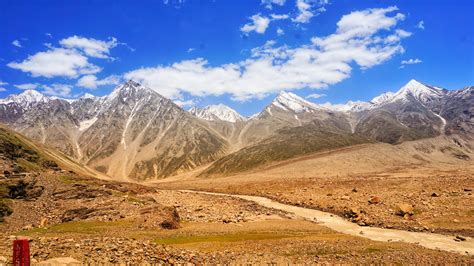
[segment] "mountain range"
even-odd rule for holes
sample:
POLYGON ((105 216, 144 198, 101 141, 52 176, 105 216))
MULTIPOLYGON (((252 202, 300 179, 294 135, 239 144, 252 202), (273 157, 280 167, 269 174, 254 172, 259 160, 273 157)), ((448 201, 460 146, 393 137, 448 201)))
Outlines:
POLYGON ((118 86, 109 95, 98 97, 88 94, 73 100, 46 96, 34 90, 29 90, 0 100, 0 122, 44 145, 57 149, 78 161, 117 180, 131 180, 140 181, 163 178, 185 172, 200 166, 206 166, 201 175, 227 174, 249 170, 269 163, 315 152, 363 143, 380 142, 395 144, 407 141, 444 135, 454 138, 473 140, 474 132, 474 86, 452 91, 411 80, 397 92, 385 93, 368 102, 349 102, 343 105, 317 104, 308 101, 290 92, 282 92, 259 113, 247 118, 223 104, 185 110, 153 90, 133 81, 118 86))

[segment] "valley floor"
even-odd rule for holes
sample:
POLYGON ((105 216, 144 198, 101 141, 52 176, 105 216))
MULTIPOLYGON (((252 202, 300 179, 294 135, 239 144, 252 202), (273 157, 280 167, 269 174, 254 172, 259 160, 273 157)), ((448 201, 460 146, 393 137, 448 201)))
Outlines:
POLYGON ((46 195, 35 202, 18 201, 16 207, 29 207, 35 215, 25 212, 14 212, 0 228, 0 263, 11 255, 11 240, 19 236, 28 236, 31 240, 32 258, 37 262, 59 257, 71 257, 85 264, 110 263, 200 263, 309 264, 313 263, 378 264, 474 264, 474 255, 425 248, 419 245, 395 241, 372 241, 361 235, 341 234, 311 220, 303 219, 289 212, 264 207, 254 202, 232 197, 181 191, 187 189, 233 194, 262 196, 290 205, 320 210, 340 216, 359 225, 448 235, 453 244, 473 249, 474 225, 473 191, 474 187, 474 167, 471 162, 444 155, 438 149, 444 140, 427 140, 399 145, 364 145, 336 151, 312 155, 274 164, 251 172, 231 176, 200 178, 198 169, 193 173, 149 183, 147 187, 124 183, 109 185, 104 181, 91 181, 53 174, 54 180, 46 175, 42 184, 58 200, 51 202, 46 195), (93 210, 92 216, 64 222, 64 209, 72 204, 77 208, 84 205, 93 210), (166 229, 167 226, 154 226, 147 219, 163 223, 162 215, 169 215, 169 206, 177 212, 181 220, 177 229, 166 229), (50 224, 40 225, 42 209, 52 214, 50 224), (142 213, 148 213, 150 208, 160 210, 147 218, 142 220, 142 213), (25 217, 33 217, 29 224, 11 222, 21 220, 25 217), (100 218, 105 211, 110 219, 100 218), (55 208, 47 207, 54 202, 55 208), (88 193, 78 195, 82 190, 88 193), (433 147, 431 151, 425 147, 433 147))
MULTIPOLYGON (((290 214, 262 207, 252 202, 223 196, 206 195, 174 191, 159 191, 151 194, 157 201, 175 206, 182 217, 181 228, 172 230, 158 229, 140 229, 136 226, 137 220, 131 219, 124 219, 116 221, 78 221, 59 224, 44 228, 37 228, 15 233, 15 235, 26 235, 32 239, 31 246, 33 260, 40 261, 57 257, 71 257, 84 263, 183 263, 272 263, 284 264, 291 263, 379 263, 416 264, 433 262, 453 264, 471 264, 474 257, 423 248, 417 245, 398 242, 380 242, 338 233, 316 223, 295 218, 290 214)), ((0 256, 8 256, 9 245, 4 245, 16 236, 5 235, 0 245, 0 256)))

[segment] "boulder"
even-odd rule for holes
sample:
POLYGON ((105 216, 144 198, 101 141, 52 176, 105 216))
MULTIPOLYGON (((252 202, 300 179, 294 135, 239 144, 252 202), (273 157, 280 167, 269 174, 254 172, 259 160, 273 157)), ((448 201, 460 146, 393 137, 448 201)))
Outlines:
POLYGON ((369 204, 377 204, 381 203, 381 198, 377 196, 373 196, 368 200, 369 204))
POLYGON ((412 205, 407 203, 402 203, 397 206, 396 216, 397 215, 405 217, 407 215, 411 216, 414 215, 414 209, 412 205))

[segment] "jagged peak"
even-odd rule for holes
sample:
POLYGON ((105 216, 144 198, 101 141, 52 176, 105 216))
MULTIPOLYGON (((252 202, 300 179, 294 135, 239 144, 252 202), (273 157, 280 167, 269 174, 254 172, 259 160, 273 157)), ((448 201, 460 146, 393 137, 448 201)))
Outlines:
POLYGON ((85 93, 79 98, 82 99, 94 99, 97 97, 89 93, 85 93))
POLYGON ((220 120, 224 121, 231 122, 245 121, 247 119, 241 115, 236 111, 228 106, 221 103, 214 105, 209 105, 203 108, 193 107, 188 111, 195 116, 202 119, 212 121, 216 120, 220 120))
POLYGON ((0 100, 0 104, 5 104, 13 102, 17 103, 23 107, 26 107, 34 103, 47 101, 49 98, 43 94, 35 90, 26 90, 21 93, 17 94, 12 94, 10 95, 6 98, 0 100))
POLYGON ((312 103, 293 93, 284 91, 281 91, 274 99, 271 104, 270 106, 273 106, 272 105, 285 110, 292 111, 298 113, 306 111, 311 111, 317 109, 321 109, 321 107, 316 104, 312 103))

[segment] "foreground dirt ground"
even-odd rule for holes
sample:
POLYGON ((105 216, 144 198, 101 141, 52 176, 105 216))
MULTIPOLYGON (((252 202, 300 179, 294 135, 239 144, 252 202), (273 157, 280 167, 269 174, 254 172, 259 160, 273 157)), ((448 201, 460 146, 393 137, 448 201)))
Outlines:
POLYGON ((152 183, 156 187, 162 189, 190 189, 225 193, 263 196, 288 204, 316 209, 336 214, 362 225, 417 231, 433 232, 452 235, 474 236, 474 165, 471 160, 460 160, 443 151, 448 140, 444 138, 408 142, 398 145, 377 144, 356 146, 329 152, 323 152, 278 163, 250 172, 224 177, 214 177, 200 178, 197 171, 191 175, 179 176, 152 183))
POLYGON ((231 198, 208 195, 196 195, 174 191, 159 191, 152 194, 155 199, 174 204, 183 217, 180 228, 171 230, 157 228, 145 229, 136 225, 141 222, 133 217, 110 221, 86 220, 63 223, 44 228, 37 228, 5 234, 0 242, 0 256, 8 258, 10 246, 6 244, 19 235, 31 238, 31 250, 34 261, 41 261, 57 257, 71 257, 87 264, 106 263, 127 263, 131 264, 146 263, 250 263, 261 264, 276 263, 280 264, 297 263, 301 264, 318 263, 376 263, 417 264, 434 262, 452 264, 470 264, 474 262, 473 257, 422 248, 416 245, 391 242, 378 242, 340 234, 313 222, 293 219, 284 213, 260 207, 245 201, 231 198))
MULTIPOLYGON (((360 225, 439 233, 452 236, 452 242, 474 237, 474 209, 473 205, 474 167, 469 161, 445 160, 442 154, 433 153, 435 163, 427 163, 408 148, 387 146, 387 151, 364 146, 322 154, 317 154, 280 163, 248 173, 226 177, 198 178, 199 169, 191 173, 144 185, 102 181, 62 172, 38 173, 25 181, 29 184, 24 198, 6 199, 15 211, 0 226, 0 265, 8 263, 11 255, 11 242, 19 236, 31 239, 31 252, 34 263, 58 257, 71 257, 85 264, 153 264, 157 263, 266 264, 312 264, 316 263, 345 264, 474 264, 474 256, 424 248, 418 245, 398 242, 379 242, 335 232, 312 221, 301 220, 288 213, 263 207, 249 201, 223 196, 179 192, 184 189, 264 196, 283 203, 317 209, 342 216, 360 225)), ((18 180, 7 180, 9 186, 18 180)))

